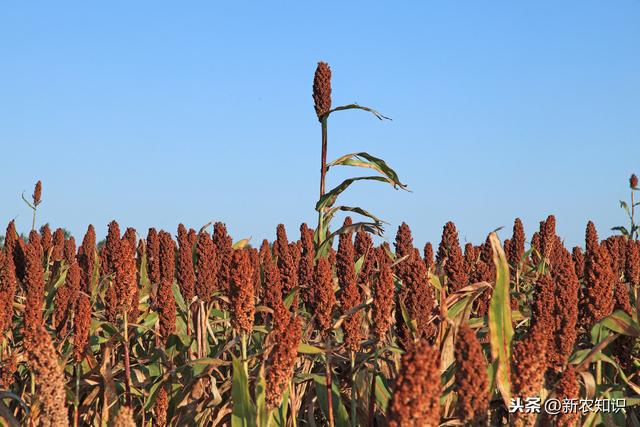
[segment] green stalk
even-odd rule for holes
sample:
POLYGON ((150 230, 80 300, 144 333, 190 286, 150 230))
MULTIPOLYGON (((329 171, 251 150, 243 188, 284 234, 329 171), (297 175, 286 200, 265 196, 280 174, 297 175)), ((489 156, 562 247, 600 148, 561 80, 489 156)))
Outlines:
POLYGON ((76 378, 75 385, 74 408, 74 427, 78 427, 79 423, 79 398, 80 380, 82 372, 81 362, 76 364, 76 378))
POLYGON ((351 404, 350 410, 351 416, 351 427, 357 427, 357 413, 356 402, 357 398, 356 383, 355 357, 355 352, 352 351, 351 354, 351 404))
POLYGON ((245 375, 246 375, 248 379, 248 370, 247 349, 247 339, 246 332, 242 331, 241 334, 241 345, 242 359, 243 367, 245 371, 245 375))
POLYGON ((331 358, 331 342, 330 337, 327 331, 326 346, 326 369, 325 373, 326 377, 327 395, 328 417, 329 427, 334 427, 334 423, 332 391, 332 381, 331 358))
MULTIPOLYGON (((321 120, 322 143, 321 154, 320 188, 320 199, 325 193, 325 183, 327 170, 326 166, 328 138, 327 125, 327 119, 326 117, 321 120)), ((324 219, 324 212, 320 211, 318 215, 318 242, 316 242, 318 245, 323 242, 326 238, 324 219)))
POLYGON ((31 231, 35 230, 36 216, 36 208, 34 205, 33 210, 32 227, 31 231))
POLYGON ((125 388, 126 392, 125 396, 127 405, 131 408, 131 383, 130 360, 129 347, 128 324, 128 314, 126 309, 123 310, 124 318, 124 356, 125 378, 125 388))
POLYGON ((377 352, 374 352, 374 358, 372 368, 372 376, 370 392, 369 403, 369 408, 368 425, 372 427, 374 425, 375 411, 375 392, 376 388, 377 366, 377 352))

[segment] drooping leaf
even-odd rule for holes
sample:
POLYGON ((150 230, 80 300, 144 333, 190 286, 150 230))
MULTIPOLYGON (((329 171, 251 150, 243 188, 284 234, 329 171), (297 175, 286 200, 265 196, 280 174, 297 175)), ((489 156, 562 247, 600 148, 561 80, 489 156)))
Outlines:
MULTIPOLYGON (((333 414, 336 427, 350 427, 350 421, 349 414, 341 398, 339 390, 337 386, 337 379, 332 379, 332 385, 331 389, 333 414)), ((313 375, 316 391, 316 395, 320 403, 320 406, 324 414, 326 419, 328 419, 328 394, 325 376, 313 375)))
POLYGON ((337 107, 331 110, 324 116, 325 122, 329 115, 335 112, 340 111, 354 109, 358 109, 372 113, 376 117, 380 120, 391 120, 390 118, 383 115, 377 111, 371 108, 354 103, 355 104, 350 104, 342 106, 337 107))
POLYGON ((396 172, 382 159, 373 156, 365 152, 359 152, 357 153, 351 153, 340 157, 327 165, 327 171, 330 167, 337 166, 350 166, 368 168, 375 170, 383 175, 393 182, 394 187, 399 187, 405 190, 407 186, 401 182, 396 172))
POLYGON ((366 176, 364 177, 357 177, 345 179, 344 181, 329 191, 324 194, 318 201, 315 208, 317 212, 322 212, 327 209, 332 207, 336 200, 339 195, 343 192, 352 184, 357 181, 369 180, 376 181, 387 182, 394 186, 394 182, 388 178, 384 177, 376 176, 366 176))

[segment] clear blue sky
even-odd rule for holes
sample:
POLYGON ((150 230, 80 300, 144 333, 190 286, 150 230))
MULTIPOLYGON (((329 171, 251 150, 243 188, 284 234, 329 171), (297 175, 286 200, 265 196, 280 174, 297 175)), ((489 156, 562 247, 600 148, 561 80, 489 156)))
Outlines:
MULTIPOLYGON (((314 224, 318 187, 320 130, 312 106, 311 87, 316 61, 325 60, 333 67, 333 105, 355 102, 372 106, 394 119, 383 123, 362 112, 346 112, 331 119, 329 157, 364 150, 387 159, 414 192, 406 194, 378 184, 356 183, 343 202, 362 205, 390 222, 386 236, 392 240, 397 226, 403 220, 411 225, 417 246, 439 240, 443 224, 450 219, 457 223, 462 241, 480 242, 494 227, 510 226, 517 215, 524 220, 528 238, 546 214, 557 215, 559 234, 571 245, 582 242, 586 221, 593 218, 601 234, 626 220, 617 200, 627 196, 628 174, 640 171, 640 1, 469 1, 409 2, 182 2, 142 1, 77 2, 8 2, 0 6, 0 67, 1 227, 16 216, 20 230, 28 230, 31 214, 19 197, 40 178, 45 186, 39 221, 65 227, 80 237, 91 222, 102 236, 111 218, 144 234, 150 225, 175 231, 179 221, 196 228, 211 220, 225 221, 235 240, 252 235, 254 245, 264 237, 275 238, 275 226, 282 221, 294 238, 302 220, 314 224)), ((329 184, 336 184, 346 174, 331 174, 329 184)))

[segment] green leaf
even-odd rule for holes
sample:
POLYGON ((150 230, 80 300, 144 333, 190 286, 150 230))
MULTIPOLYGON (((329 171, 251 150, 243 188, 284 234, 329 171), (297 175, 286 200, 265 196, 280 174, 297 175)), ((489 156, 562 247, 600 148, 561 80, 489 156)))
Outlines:
POLYGON ((232 427, 255 427, 257 414, 255 405, 251 399, 249 388, 249 384, 247 375, 241 360, 233 356, 232 402, 233 402, 231 418, 232 427))
POLYGON ((374 116, 380 120, 386 119, 387 120, 391 120, 390 118, 383 115, 377 111, 371 108, 367 107, 354 103, 355 104, 350 104, 342 106, 337 107, 331 110, 324 116, 323 120, 327 121, 326 120, 330 114, 339 111, 347 110, 352 109, 358 109, 372 113, 374 116))
MULTIPOLYGON (((336 427, 350 427, 350 420, 348 412, 342 401, 338 387, 336 387, 337 381, 336 377, 332 381, 331 393, 332 399, 332 405, 335 424, 336 427)), ((313 375, 314 383, 315 381, 316 395, 320 403, 320 406, 324 414, 326 419, 328 419, 328 393, 325 376, 313 375)))
POLYGON ((242 239, 236 242, 232 245, 233 249, 241 249, 245 247, 249 242, 251 238, 251 237, 243 239, 242 239))
POLYGON ((256 383, 255 388, 255 392, 257 412, 257 425, 260 427, 268 427, 269 421, 271 417, 271 411, 267 408, 266 401, 266 384, 265 380, 264 369, 262 365, 258 374, 256 383))
POLYGON ((324 353, 324 350, 320 348, 301 342, 298 347, 298 353, 305 354, 320 354, 324 353))
POLYGON ((327 171, 330 167, 339 165, 346 166, 352 166, 372 169, 380 173, 393 182, 394 187, 399 187, 406 190, 406 185, 402 184, 396 172, 390 167, 387 164, 383 159, 377 158, 365 152, 359 152, 357 153, 351 153, 340 157, 327 165, 327 171))
POLYGON ((381 375, 377 375, 375 383, 375 397, 377 406, 384 415, 386 412, 391 395, 389 389, 385 383, 384 379, 381 375))
POLYGON ((352 184, 357 181, 368 180, 387 182, 394 186, 394 182, 388 178, 384 177, 376 176, 366 176, 364 177, 357 177, 345 179, 343 182, 326 193, 320 198, 315 207, 316 211, 321 212, 333 206, 338 196, 348 188, 352 184))
POLYGON ((622 235, 627 236, 629 236, 629 233, 625 226, 617 226, 610 229, 613 231, 619 231, 622 235))
POLYGON ((640 337, 640 325, 631 318, 628 314, 621 310, 616 310, 614 313, 599 322, 603 326, 615 332, 625 335, 637 338, 640 337))
POLYGON ((509 268, 502 246, 495 232, 492 232, 489 238, 492 246, 494 263, 496 267, 496 281, 490 303, 488 318, 492 359, 495 364, 495 383, 499 390, 505 403, 509 404, 511 395, 510 382, 510 364, 511 342, 514 333, 513 329, 510 305, 510 291, 509 268))

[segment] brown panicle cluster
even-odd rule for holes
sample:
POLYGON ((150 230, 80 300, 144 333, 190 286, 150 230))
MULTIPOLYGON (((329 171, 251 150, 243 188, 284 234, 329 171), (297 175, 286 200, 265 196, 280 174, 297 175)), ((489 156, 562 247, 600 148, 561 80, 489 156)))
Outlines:
POLYGON ((326 62, 318 62, 314 77, 313 86, 313 92, 314 108, 320 122, 331 109, 331 71, 329 66, 326 62))
POLYGON ((64 242, 63 254, 63 258, 67 266, 70 265, 76 261, 76 243, 74 237, 70 237, 64 242))
MULTIPOLYGON (((556 386, 556 395, 555 397, 561 401, 579 399, 580 397, 580 387, 577 375, 573 367, 569 365, 562 375, 556 386)), ((580 419, 580 414, 577 412, 564 412, 554 416, 558 427, 574 427, 580 419)))
POLYGON ((584 285, 582 298, 580 306, 581 323, 585 328, 589 329, 596 323, 612 313, 614 306, 614 288, 616 283, 616 279, 611 267, 607 251, 600 247, 598 243, 597 233, 591 222, 588 223, 586 236, 587 238, 587 251, 585 259, 585 266, 584 285))
POLYGON ((251 333, 253 328, 255 307, 254 295, 253 272, 253 268, 250 261, 249 252, 245 250, 233 250, 231 266, 231 295, 232 313, 231 322, 232 326, 238 333, 243 332, 247 334, 251 333))
POLYGON ((592 252, 599 247, 599 240, 597 232, 594 224, 592 221, 588 221, 586 229, 585 238, 585 248, 587 253, 592 252))
POLYGON ((167 415, 169 403, 168 394, 165 385, 161 386, 156 398, 154 409, 155 421, 155 426, 167 426, 167 415))
POLYGON ((273 311, 272 316, 272 325, 274 329, 285 329, 289 323, 290 314, 283 302, 282 285, 280 274, 275 261, 269 252, 263 260, 264 278, 264 289, 263 303, 273 311))
POLYGON ((572 251, 572 257, 574 264, 576 274, 579 280, 584 276, 585 262, 584 254, 579 246, 575 246, 572 251))
POLYGON ((63 336, 66 334, 68 322, 71 318, 71 314, 75 308, 80 294, 80 284, 81 276, 80 267, 74 259, 69 266, 64 284, 58 289, 55 295, 54 313, 55 327, 59 335, 63 336))
POLYGON ((33 195, 32 193, 33 205, 34 206, 38 206, 41 202, 42 188, 42 184, 40 180, 35 184, 33 195))
POLYGON ((522 222, 519 217, 514 220, 513 231, 511 242, 508 253, 507 252, 508 261, 512 266, 517 267, 521 261, 523 257, 525 250, 525 239, 524 228, 522 222))
POLYGON ((630 188, 635 189, 638 187, 638 177, 634 174, 632 174, 629 180, 630 188))
MULTIPOLYGON (((475 249, 478 255, 475 271, 471 281, 474 282, 487 282, 492 284, 495 282, 496 272, 496 268, 493 259, 493 254, 492 245, 488 235, 486 241, 479 247, 475 249)), ((487 314, 493 290, 493 286, 485 290, 476 300, 476 312, 478 316, 483 316, 487 314)))
POLYGON ((458 336, 455 342, 455 357, 458 367, 455 377, 455 382, 458 399, 457 404, 459 417, 465 425, 474 426, 486 426, 490 394, 489 383, 487 373, 487 365, 481 345, 474 332, 468 325, 462 324, 458 332, 458 336))
POLYGON ((111 287, 113 291, 111 295, 115 311, 111 312, 112 321, 115 321, 115 316, 120 315, 124 316, 125 311, 128 314, 131 308, 135 306, 137 309, 137 301, 133 301, 137 287, 136 272, 135 247, 130 246, 129 242, 118 237, 117 231, 113 232, 112 241, 108 240, 111 233, 111 224, 107 240, 107 255, 110 268, 114 274, 114 280, 111 287))
POLYGON ((316 324, 321 333, 321 336, 325 337, 332 326, 333 310, 336 304, 336 299, 334 291, 332 272, 328 259, 324 257, 319 258, 315 267, 313 286, 313 298, 310 303, 312 305, 316 324))
POLYGON ((532 250, 531 255, 531 260, 536 267, 541 261, 541 238, 539 232, 535 232, 532 236, 531 245, 532 250))
POLYGON ((115 220, 108 224, 108 230, 106 240, 100 252, 100 277, 109 276, 109 282, 105 294, 106 316, 108 321, 114 324, 122 306, 122 300, 118 298, 116 290, 115 259, 121 244, 119 225, 115 220))
POLYGON ((298 274, 294 257, 288 243, 286 231, 283 224, 279 224, 277 227, 277 238, 274 244, 274 253, 280 274, 282 285, 282 290, 286 296, 288 294, 297 286, 298 274))
POLYGON ((54 233, 52 239, 52 249, 50 258, 52 262, 56 262, 63 259, 65 239, 64 230, 60 228, 57 228, 54 233))
POLYGON ((178 241, 179 247, 178 251, 177 274, 177 279, 180 290, 185 301, 189 306, 195 295, 195 275, 193 263, 193 246, 190 241, 187 230, 183 224, 179 224, 178 229, 178 241))
POLYGON ((4 242, 5 253, 13 258, 14 265, 17 279, 22 282, 24 279, 26 264, 26 246, 23 240, 18 235, 15 226, 14 220, 9 222, 5 235, 5 244, 4 242))
POLYGON ((217 266, 217 283, 218 289, 228 296, 230 288, 230 272, 232 252, 233 250, 231 237, 227 234, 227 230, 225 224, 220 222, 214 223, 214 232, 212 238, 216 254, 217 266))
MULTIPOLYGON (((357 284, 354 265, 355 251, 352 239, 352 233, 344 233, 339 236, 339 243, 336 261, 336 269, 339 285, 341 290, 340 299, 342 314, 344 315, 356 307, 361 303, 361 296, 357 284)), ((362 336, 361 323, 361 315, 359 311, 350 315, 343 324, 343 328, 345 333, 345 344, 347 349, 354 352, 358 350, 362 336)), ((351 220, 348 216, 344 223, 345 226, 351 225, 351 220)))
POLYGON ((24 324, 25 332, 25 344, 29 347, 34 334, 43 323, 44 285, 45 287, 44 272, 42 261, 42 254, 38 236, 36 233, 31 242, 26 246, 26 264, 24 280, 27 294, 26 298, 24 324))
POLYGON ((362 294, 362 299, 366 300, 371 297, 371 277, 374 267, 375 261, 373 242, 370 234, 365 231, 357 231, 354 244, 355 252, 355 259, 358 260, 362 259, 362 263, 357 276, 357 282, 362 294))
POLYGON ((49 225, 45 224, 40 228, 40 232, 45 260, 48 256, 53 244, 52 241, 52 234, 49 225))
POLYGON ((554 345, 548 356, 550 367, 558 371, 562 370, 566 365, 569 358, 573 351, 577 336, 578 309, 579 291, 580 287, 574 264, 571 256, 566 249, 561 248, 557 261, 552 270, 552 276, 555 283, 554 330, 554 345))
POLYGON ((547 339, 549 332, 544 329, 544 324, 539 323, 535 326, 530 327, 528 332, 519 340, 514 342, 511 357, 511 380, 513 396, 524 398, 538 396, 544 380, 544 376, 547 369, 547 339))
POLYGON ((0 389, 4 390, 8 390, 15 380, 14 375, 18 367, 15 353, 11 353, 10 355, 4 357, 2 361, 0 361, 0 389))
POLYGON ((82 244, 78 250, 77 261, 81 270, 81 289, 85 292, 89 293, 91 290, 91 284, 93 272, 95 265, 95 256, 96 238, 94 226, 89 225, 84 237, 82 244))
POLYGON ((393 311, 394 305, 395 287, 391 265, 391 261, 383 247, 380 247, 375 250, 375 254, 377 263, 378 274, 374 283, 374 294, 372 316, 373 325, 375 338, 377 343, 382 343, 393 321, 393 311))
POLYGON ((113 427, 137 427, 134 419, 134 413, 131 408, 127 406, 122 406, 119 410, 113 422, 113 427))
POLYGON ((302 250, 298 270, 298 283, 301 288, 303 301, 307 304, 311 304, 313 300, 314 274, 314 265, 315 251, 313 239, 313 230, 309 229, 305 223, 303 223, 300 228, 302 250))
POLYGON ((403 288, 406 285, 406 277, 410 268, 408 265, 410 259, 414 254, 413 240, 411 231, 408 225, 403 222, 399 227, 396 235, 395 246, 396 259, 400 260, 401 258, 405 259, 396 264, 395 269, 396 276, 401 280, 403 288))
POLYGON ((13 313, 13 302, 17 285, 16 282, 15 271, 11 255, 0 250, 0 336, 6 337, 5 332, 6 331, 11 328, 13 313))
POLYGON ((604 240, 602 245, 608 252, 613 272, 618 277, 623 276, 626 263, 626 246, 627 238, 623 236, 611 236, 604 240))
POLYGON ((68 426, 65 390, 65 381, 63 369, 58 363, 58 355, 51 339, 43 325, 39 325, 34 331, 33 342, 28 351, 28 357, 30 368, 34 375, 35 383, 37 388, 41 409, 38 414, 38 419, 32 419, 33 425, 52 426, 68 426))
POLYGON ((176 304, 173 292, 173 285, 175 270, 175 243, 168 232, 162 231, 159 233, 160 247, 160 282, 158 286, 157 305, 157 309, 159 314, 160 334, 166 341, 171 333, 175 332, 176 326, 176 304))
POLYGON ((160 280, 160 258, 159 254, 160 250, 160 243, 158 234, 155 228, 150 228, 148 231, 146 246, 147 265, 148 275, 151 284, 154 285, 158 284, 160 280))
POLYGON ((626 246, 626 254, 625 277, 626 282, 630 284, 631 286, 636 287, 640 285, 640 242, 633 240, 628 240, 626 246))
POLYGON ((466 243, 465 245, 463 258, 465 271, 469 277, 473 279, 475 275, 475 267, 478 260, 479 253, 475 249, 472 243, 466 243))
POLYGON ((531 329, 537 329, 544 330, 546 333, 543 338, 546 348, 545 354, 548 360, 555 357, 554 353, 555 347, 554 339, 555 325, 554 311, 556 284, 549 274, 544 274, 538 280, 535 287, 533 304, 531 315, 531 329))
POLYGON ((209 303, 213 300, 213 293, 217 290, 216 267, 216 255, 212 239, 207 231, 203 231, 198 234, 196 246, 196 278, 195 293, 199 300, 209 303))
POLYGON ((440 422, 440 397, 442 389, 440 377, 439 361, 440 357, 437 350, 432 347, 426 341, 422 340, 402 355, 400 371, 395 381, 394 392, 388 408, 388 421, 390 427, 437 427, 440 422))
POLYGON ((433 272, 434 272, 434 254, 432 244, 429 242, 427 242, 424 247, 423 253, 425 265, 428 271, 433 272))
POLYGON ((88 295, 82 293, 79 298, 75 313, 74 322, 74 357, 77 363, 81 362, 85 355, 85 353, 89 339, 89 335, 91 322, 91 315, 92 309, 90 300, 88 295))
POLYGON ((292 317, 286 327, 279 329, 273 329, 268 336, 268 340, 273 346, 268 356, 266 374, 266 394, 265 398, 268 408, 272 409, 276 408, 280 405, 283 394, 293 375, 295 363, 297 355, 297 351, 302 335, 302 325, 301 320, 297 317, 292 317))
POLYGON ((448 279, 449 287, 453 292, 460 289, 468 284, 469 280, 464 268, 464 260, 458 238, 458 234, 454 223, 450 221, 444 227, 441 241, 436 258, 436 262, 442 267, 444 272, 448 279))
POLYGON ((556 235, 556 221, 555 216, 549 215, 546 220, 540 223, 540 251, 542 256, 550 265, 554 264, 555 251, 558 245, 559 241, 556 235))
POLYGON ((28 245, 34 246, 42 262, 43 255, 43 251, 42 244, 40 236, 37 231, 33 230, 29 233, 28 245))
POLYGON ((435 334, 435 326, 429 323, 435 303, 432 289, 428 280, 427 271, 425 265, 419 257, 412 257, 407 260, 404 285, 400 288, 398 296, 398 304, 404 306, 409 319, 415 322, 415 337, 409 328, 401 310, 396 310, 396 317, 398 337, 403 348, 407 349, 411 347, 414 339, 432 339, 435 334))

